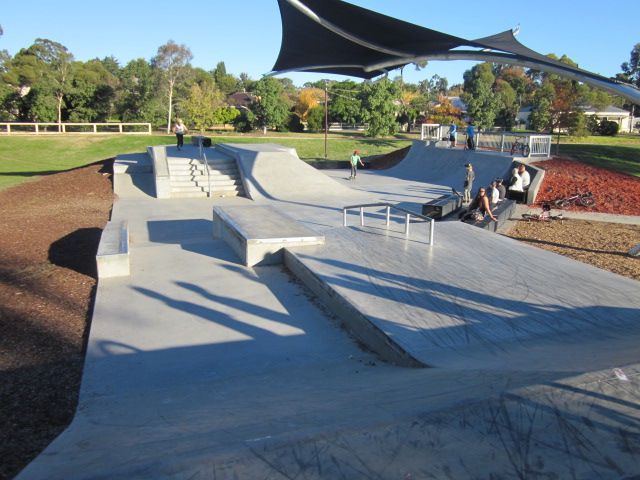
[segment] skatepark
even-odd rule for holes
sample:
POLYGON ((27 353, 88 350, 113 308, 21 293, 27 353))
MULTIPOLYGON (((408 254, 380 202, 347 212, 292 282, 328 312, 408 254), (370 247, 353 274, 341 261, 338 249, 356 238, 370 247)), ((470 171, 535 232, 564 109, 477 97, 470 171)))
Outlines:
MULTIPOLYGON (((478 187, 507 172, 513 161, 510 155, 415 145, 403 163, 387 171, 361 170, 353 183, 347 170, 318 171, 300 161, 291 149, 272 145, 226 145, 219 148, 238 163, 246 196, 195 198, 156 198, 156 180, 147 155, 116 158, 112 222, 127 222, 129 275, 99 279, 78 409, 72 425, 17 477, 21 479, 150 478, 632 478, 640 472, 638 407, 640 290, 637 282, 457 221, 436 221, 430 242, 430 222, 414 220, 407 235, 404 215, 394 215, 387 226, 382 208, 367 208, 362 226, 359 211, 342 212, 345 205, 385 203, 420 213, 422 204, 460 187, 466 163, 473 163, 478 187), (231 215, 255 215, 256 224, 273 210, 323 239, 312 244, 284 247, 282 264, 246 266, 228 240, 214 234, 214 210, 231 215)), ((166 156, 197 158, 198 147, 190 145, 180 151, 166 146, 166 156)))

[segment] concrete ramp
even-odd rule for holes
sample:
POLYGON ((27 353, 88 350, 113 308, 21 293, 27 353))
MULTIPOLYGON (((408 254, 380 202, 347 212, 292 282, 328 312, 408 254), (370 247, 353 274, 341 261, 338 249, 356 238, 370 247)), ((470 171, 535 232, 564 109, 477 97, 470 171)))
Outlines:
POLYGON ((295 149, 276 144, 219 144, 215 147, 236 158, 243 177, 244 184, 248 198, 255 200, 282 200, 289 199, 303 195, 307 197, 356 197, 361 195, 348 187, 343 185, 301 160, 297 155, 295 149))
POLYGON ((512 164, 513 157, 497 152, 442 148, 428 145, 423 141, 415 141, 405 159, 398 165, 381 173, 386 176, 427 183, 452 187, 462 192, 464 178, 466 173, 465 164, 472 163, 476 177, 474 184, 474 192, 480 186, 487 186, 497 177, 505 178, 512 164))

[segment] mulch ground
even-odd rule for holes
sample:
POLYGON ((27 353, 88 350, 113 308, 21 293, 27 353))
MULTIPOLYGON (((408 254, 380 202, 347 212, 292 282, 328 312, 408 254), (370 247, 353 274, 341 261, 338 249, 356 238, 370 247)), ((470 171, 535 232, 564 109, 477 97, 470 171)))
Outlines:
MULTIPOLYGON (((111 176, 112 162, 107 161, 61 173, 46 176, 0 192, 0 383, 0 479, 11 479, 67 427, 75 413, 97 279, 95 257, 102 229, 108 220, 113 201, 111 176)), ((640 259, 628 257, 626 253, 640 241, 640 228, 596 222, 572 221, 559 224, 544 224, 521 221, 509 232, 512 237, 636 279, 640 279, 640 259)), ((548 171, 541 190, 541 201, 573 193, 578 189, 593 192, 598 202, 593 211, 639 215, 640 179, 603 169, 598 169, 564 159, 555 159, 539 164, 548 171)), ((372 168, 388 168, 405 158, 407 148, 376 160, 372 168)))

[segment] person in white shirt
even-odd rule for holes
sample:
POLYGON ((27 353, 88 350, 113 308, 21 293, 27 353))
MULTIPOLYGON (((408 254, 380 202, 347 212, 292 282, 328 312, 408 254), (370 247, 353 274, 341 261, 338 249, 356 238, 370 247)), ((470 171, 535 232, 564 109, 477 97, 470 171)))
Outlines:
POLYGON ((512 176, 509 183, 508 192, 508 198, 512 200, 522 201, 523 197, 523 182, 522 178, 519 174, 518 168, 514 168, 512 171, 512 176))

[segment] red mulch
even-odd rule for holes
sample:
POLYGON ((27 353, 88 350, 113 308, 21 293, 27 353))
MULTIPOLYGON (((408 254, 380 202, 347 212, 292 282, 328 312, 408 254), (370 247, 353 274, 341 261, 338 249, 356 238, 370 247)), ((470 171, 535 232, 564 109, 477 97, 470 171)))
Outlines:
MULTIPOLYGON (((640 178, 630 175, 617 172, 604 168, 587 165, 564 158, 555 157, 550 160, 532 163, 536 167, 544 169, 546 173, 536 201, 542 203, 552 202, 560 197, 568 197, 579 192, 592 192, 596 201, 596 206, 588 208, 589 211, 603 213, 612 213, 624 215, 640 215, 640 205, 638 201, 640 194, 640 178)), ((583 211, 587 210, 580 206, 572 206, 569 210, 583 211)))

